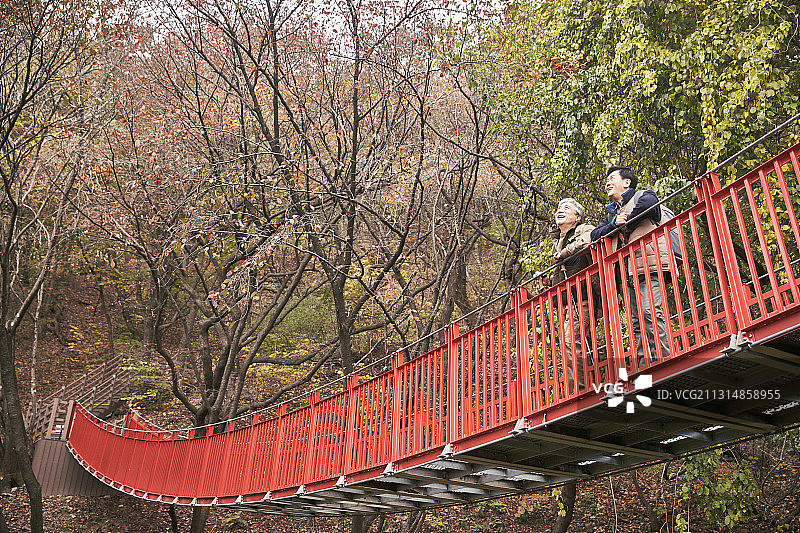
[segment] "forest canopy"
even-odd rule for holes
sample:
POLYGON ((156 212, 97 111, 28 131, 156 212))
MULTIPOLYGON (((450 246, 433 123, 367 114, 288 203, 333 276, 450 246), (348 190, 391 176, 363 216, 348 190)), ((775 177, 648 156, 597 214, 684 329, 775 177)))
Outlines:
MULTIPOLYGON (((661 193, 670 192, 687 181, 698 177, 800 110, 800 65, 796 2, 662 1, 629 1, 597 2, 589 0, 523 1, 510 5, 503 21, 486 33, 487 45, 477 56, 492 58, 493 64, 478 77, 497 120, 517 154, 532 155, 540 166, 541 181, 571 187, 598 176, 611 164, 628 164, 661 193)), ((764 144, 725 170, 728 180, 774 151, 774 145, 764 144)))

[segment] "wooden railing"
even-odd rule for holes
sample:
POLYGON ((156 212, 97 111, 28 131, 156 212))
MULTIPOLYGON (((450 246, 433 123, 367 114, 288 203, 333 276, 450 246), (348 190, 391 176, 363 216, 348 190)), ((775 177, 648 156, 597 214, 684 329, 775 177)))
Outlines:
POLYGON ((93 412, 109 407, 130 389, 131 383, 131 373, 123 367, 124 356, 118 355, 77 379, 62 387, 55 393, 30 405, 26 417, 26 426, 29 434, 34 441, 44 438, 66 440, 66 426, 70 418, 74 401, 78 401, 81 405, 93 412))

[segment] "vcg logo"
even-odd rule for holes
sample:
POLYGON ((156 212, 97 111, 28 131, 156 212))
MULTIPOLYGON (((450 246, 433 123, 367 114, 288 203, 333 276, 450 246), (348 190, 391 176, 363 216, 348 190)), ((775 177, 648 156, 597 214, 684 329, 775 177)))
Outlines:
MULTIPOLYGON (((619 377, 618 381, 614 383, 607 383, 599 385, 595 384, 591 385, 597 394, 602 390, 609 396, 607 403, 609 407, 613 408, 619 406, 624 400, 624 395, 625 391, 624 384, 629 381, 626 369, 620 368, 618 373, 619 377)), ((652 375, 645 374, 637 377, 633 382, 634 390, 643 390, 652 387, 652 375)), ((643 395, 636 394, 634 398, 646 408, 652 404, 652 399, 643 395)), ((626 402, 626 413, 633 413, 635 408, 634 402, 630 400, 626 402)))

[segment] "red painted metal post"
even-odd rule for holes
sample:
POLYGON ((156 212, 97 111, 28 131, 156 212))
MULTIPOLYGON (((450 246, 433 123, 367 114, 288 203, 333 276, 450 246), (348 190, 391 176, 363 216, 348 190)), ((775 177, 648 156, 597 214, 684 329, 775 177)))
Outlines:
POLYGON ((195 430, 193 427, 188 434, 187 443, 185 453, 185 458, 183 462, 183 466, 180 471, 180 476, 176 491, 177 494, 185 495, 188 491, 185 487, 189 470, 190 461, 192 457, 191 450, 192 444, 194 441, 195 430))
POLYGON ((130 487, 134 487, 136 483, 131 481, 131 477, 135 479, 137 474, 141 471, 141 467, 137 453, 137 449, 139 445, 142 433, 139 431, 134 438, 124 440, 124 450, 121 456, 126 457, 126 465, 120 465, 115 475, 126 485, 130 487))
POLYGON ((320 400, 320 391, 311 392, 309 399, 309 405, 311 409, 306 458, 306 462, 304 471, 303 480, 308 480, 312 478, 316 462, 320 456, 319 441, 317 437, 317 432, 319 413, 318 405, 320 400))
POLYGON ((424 376, 423 374, 425 359, 424 357, 418 357, 410 361, 408 367, 411 372, 412 394, 412 407, 410 411, 413 415, 413 423, 409 424, 411 436, 410 440, 412 453, 419 451, 422 445, 422 437, 423 404, 424 376))
POLYGON ((401 400, 402 392, 401 373, 399 368, 403 363, 403 353, 396 353, 392 358, 393 386, 392 403, 393 401, 392 414, 392 440, 390 456, 390 460, 393 462, 399 459, 401 455, 400 444, 401 420, 402 420, 401 409, 401 400))
POLYGON ((248 454, 245 461, 244 474, 247 480, 243 479, 243 492, 254 492, 253 481, 254 475, 253 470, 253 466, 255 458, 259 419, 259 412, 252 415, 249 428, 250 432, 250 436, 246 453, 248 454))
POLYGON ((280 481, 278 464, 281 459, 283 449, 287 412, 287 404, 283 404, 279 407, 277 415, 278 423, 278 428, 276 432, 276 439, 274 448, 274 452, 269 462, 269 481, 267 490, 271 490, 279 485, 280 481))
MULTIPOLYGON (((792 301, 798 302, 798 290, 785 240, 783 236, 775 205, 767 178, 767 172, 760 170, 759 174, 768 210, 770 220, 772 224, 772 229, 775 235, 775 239, 780 260, 785 266, 784 273, 788 280, 789 288, 792 294, 792 301)), ((770 268, 772 283, 776 292, 775 297, 776 304, 783 306, 784 304, 777 292, 779 285, 775 273, 772 268, 770 268)), ((791 202, 790 200, 784 208, 788 207, 791 208, 791 202)), ((773 169, 780 169, 776 162, 773 169)), ((797 223, 796 218, 793 222, 797 223)))
POLYGON ((169 455, 169 459, 166 464, 167 468, 166 471, 161 473, 162 477, 159 485, 159 493, 163 495, 171 495, 175 493, 172 482, 175 469, 175 457, 178 446, 173 442, 177 439, 178 433, 176 432, 172 432, 169 439, 170 442, 169 446, 170 450, 169 455))
POLYGON ((517 385, 515 393, 520 401, 517 403, 519 412, 515 416, 522 418, 531 414, 533 410, 531 398, 531 372, 527 317, 522 307, 524 303, 528 301, 527 288, 518 286, 512 293, 512 301, 515 311, 517 343, 517 385))
POLYGON ((154 482, 158 483, 158 477, 163 476, 163 472, 158 472, 159 459, 162 453, 167 451, 161 443, 160 433, 146 433, 146 440, 155 443, 152 445, 148 445, 145 450, 155 448, 150 454, 145 453, 143 459, 141 466, 141 471, 145 473, 144 463, 149 459, 148 455, 152 458, 152 462, 149 468, 149 473, 143 482, 141 473, 138 478, 139 486, 148 492, 155 492, 152 489, 154 482))
MULTIPOLYGON (((616 283, 613 265, 609 265, 606 260, 606 256, 611 247, 611 239, 603 238, 598 242, 591 244, 592 259, 598 264, 598 274, 600 281, 600 298, 602 305, 607 367, 606 382, 614 382, 617 378, 617 358, 615 354, 617 345, 622 349, 621 329, 611 327, 612 315, 611 309, 618 309, 617 300, 616 283)), ((597 382, 601 384, 601 377, 598 370, 597 382)), ((617 313, 613 315, 619 319, 617 313)))
POLYGON ((702 185, 705 190, 703 199, 706 203, 712 244, 715 256, 718 262, 717 266, 720 283, 720 287, 729 323, 738 331, 743 330, 748 321, 749 313, 743 293, 741 278, 738 273, 738 263, 736 259, 731 233, 728 227, 724 206, 721 200, 714 197, 715 189, 719 187, 719 179, 717 174, 709 173, 703 178, 702 185))
POLYGON ((203 449, 203 454, 200 466, 200 474, 198 478, 198 489, 195 495, 197 497, 205 497, 204 489, 203 491, 210 461, 210 452, 212 447, 213 439, 211 438, 213 435, 213 425, 208 426, 206 426, 205 433, 200 442, 203 449))
POLYGON ((459 326, 454 323, 450 323, 446 328, 445 333, 447 346, 448 360, 448 380, 447 385, 448 389, 447 426, 447 439, 448 443, 454 443, 458 436, 458 418, 459 414, 458 405, 458 383, 459 369, 457 347, 455 340, 459 335, 459 326))
MULTIPOLYGON (((726 322, 729 328, 738 328, 735 309, 742 303, 735 303, 732 299, 733 290, 731 290, 730 275, 738 267, 734 259, 732 264, 728 264, 729 258, 726 254, 732 253, 735 258, 732 248, 732 241, 730 237, 730 231, 719 231, 719 222, 725 220, 724 208, 722 204, 713 200, 713 196, 720 188, 719 175, 710 171, 699 180, 698 202, 704 203, 707 214, 706 218, 709 226, 709 236, 711 241, 713 253, 716 261, 717 273, 726 316, 726 322)), ((734 299, 741 297, 739 293, 733 295, 734 299)))
MULTIPOLYGON (((769 280, 769 288, 766 293, 774 291, 779 285, 777 280, 773 262, 770 256, 768 238, 766 234, 764 226, 761 221, 759 211, 759 202, 756 198, 756 191, 754 185, 758 182, 761 186, 761 191, 765 199, 769 197, 770 192, 762 169, 756 170, 760 179, 752 182, 746 178, 743 180, 751 214, 755 221, 755 230, 759 246, 757 247, 751 245, 750 252, 754 254, 759 247, 761 252, 761 257, 764 262, 769 280)), ((754 281, 753 285, 758 295, 762 318, 766 317, 769 313, 768 308, 766 304, 768 299, 761 287, 761 283, 759 279, 758 283, 754 281)), ((774 294, 774 301, 775 307, 780 306, 780 301, 777 294, 774 294)), ((767 202, 767 211, 770 210, 769 202, 767 202)), ((752 257, 751 261, 755 261, 756 257, 752 257)))
POLYGON ((345 435, 345 445, 343 467, 341 475, 349 472, 352 466, 353 457, 354 449, 353 451, 356 427, 355 419, 356 415, 357 400, 353 391, 354 387, 359 384, 359 376, 356 374, 352 374, 347 377, 347 413, 345 435))
MULTIPOLYGON (((232 471, 231 464, 232 455, 233 451, 232 448, 235 437, 233 431, 235 427, 235 420, 229 420, 226 425, 224 435, 224 439, 222 463, 222 467, 219 474, 220 478, 217 481, 219 488, 223 490, 229 490, 231 486, 232 471)), ((224 494, 215 494, 219 496, 224 494)))

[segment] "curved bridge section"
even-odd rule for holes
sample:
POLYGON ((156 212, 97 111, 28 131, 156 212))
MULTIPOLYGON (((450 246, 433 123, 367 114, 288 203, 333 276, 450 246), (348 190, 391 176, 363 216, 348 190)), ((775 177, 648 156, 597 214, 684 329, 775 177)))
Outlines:
POLYGON ((113 488, 154 501, 194 505, 223 505, 293 515, 389 512, 460 503, 523 491, 675 458, 687 452, 746 437, 778 431, 800 422, 800 228, 797 215, 800 211, 800 145, 796 145, 724 188, 712 173, 695 182, 697 204, 621 250, 614 250, 607 239, 592 245, 593 266, 532 298, 523 287, 513 290, 507 312, 465 333, 454 324, 447 328, 443 344, 411 361, 397 353, 388 372, 366 379, 351 375, 345 391, 323 397, 315 391, 305 407, 289 412, 284 404, 274 417, 231 420, 211 427, 177 431, 162 431, 132 417, 121 428, 102 422, 80 407, 74 412, 69 439, 70 452, 93 475, 113 488), (634 333, 635 318, 658 306, 652 284, 625 281, 649 275, 663 288, 664 343, 648 343, 634 333), (680 261, 673 253, 669 272, 651 271, 642 257, 671 243, 680 247, 680 261), (581 302, 602 302, 602 306, 581 312, 581 302), (647 357, 637 357, 637 342, 647 357))

